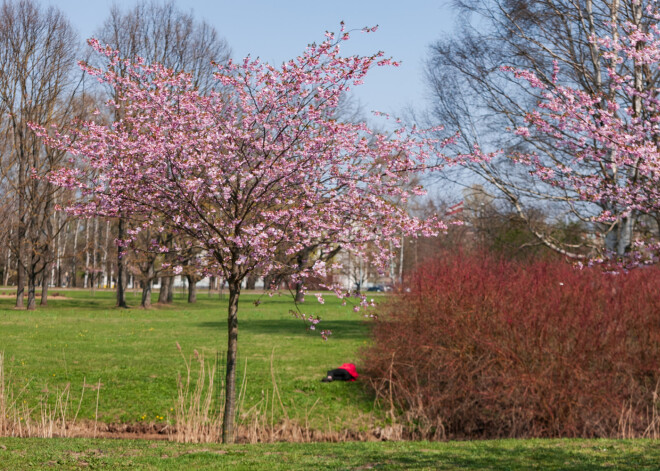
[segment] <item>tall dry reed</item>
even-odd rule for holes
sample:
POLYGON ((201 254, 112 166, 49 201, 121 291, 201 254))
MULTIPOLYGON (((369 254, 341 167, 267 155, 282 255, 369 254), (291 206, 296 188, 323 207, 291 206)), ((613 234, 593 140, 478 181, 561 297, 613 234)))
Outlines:
POLYGON ((33 437, 45 438, 58 437, 67 437, 77 419, 84 394, 84 387, 74 416, 70 418, 70 411, 74 402, 70 392, 70 383, 61 390, 57 390, 53 393, 47 392, 41 397, 36 405, 30 405, 25 397, 29 383, 25 383, 16 393, 11 374, 7 372, 5 352, 0 352, 0 436, 33 437))

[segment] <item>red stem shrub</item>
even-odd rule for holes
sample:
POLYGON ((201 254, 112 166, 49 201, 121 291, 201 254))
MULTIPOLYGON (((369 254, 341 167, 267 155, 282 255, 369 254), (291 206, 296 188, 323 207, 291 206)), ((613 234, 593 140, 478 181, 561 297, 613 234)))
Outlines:
POLYGON ((377 394, 427 436, 462 438, 529 437, 578 437, 655 436, 660 430, 656 412, 656 390, 660 376, 660 269, 651 266, 615 276, 590 267, 580 270, 560 261, 545 261, 522 264, 496 259, 490 256, 449 253, 418 268, 405 287, 385 305, 373 329, 373 345, 363 352, 363 368, 377 394))

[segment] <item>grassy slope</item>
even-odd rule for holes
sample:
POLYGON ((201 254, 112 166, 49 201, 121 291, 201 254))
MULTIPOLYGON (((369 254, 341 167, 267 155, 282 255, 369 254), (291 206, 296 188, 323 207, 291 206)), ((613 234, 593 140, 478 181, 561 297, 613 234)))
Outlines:
MULTIPOLYGON (((6 367, 16 385, 26 385, 25 399, 32 405, 45 390, 55 391, 70 383, 73 397, 80 397, 83 381, 92 386, 101 381, 99 416, 105 422, 166 422, 176 395, 176 376, 185 368, 176 341, 188 356, 196 349, 213 361, 217 351, 224 351, 226 344, 226 301, 200 293, 198 304, 188 305, 180 293, 173 306, 124 310, 114 309, 113 292, 98 292, 92 297, 88 291, 54 291, 71 299, 50 298, 49 307, 30 312, 13 310, 13 299, 0 299, 0 351, 6 352, 6 367)), ((244 410, 261 400, 264 393, 271 397, 272 385, 270 362, 272 354, 276 380, 287 414, 303 423, 308 413, 310 427, 340 429, 350 425, 360 428, 359 414, 370 413, 373 404, 356 383, 319 383, 325 371, 347 361, 356 361, 356 351, 366 341, 367 329, 362 317, 329 296, 325 306, 313 299, 304 304, 304 309, 323 317, 322 327, 332 329, 334 334, 327 343, 288 313, 293 306, 288 296, 263 298, 260 306, 254 306, 255 295, 243 295, 239 309, 239 350, 241 371, 247 357, 247 395, 244 410)), ((96 391, 87 387, 80 418, 94 418, 96 391)), ((274 421, 283 413, 278 405, 275 411, 274 421)), ((138 298, 130 294, 129 303, 138 304, 138 298)))
POLYGON ((185 470, 223 469, 240 470, 341 470, 346 469, 419 470, 423 469, 446 470, 480 469, 495 470, 585 470, 604 469, 633 470, 660 470, 660 443, 648 440, 625 441, 603 440, 513 440, 437 443, 417 442, 318 444, 270 444, 225 446, 219 445, 188 445, 164 442, 117 440, 53 439, 5 439, 0 439, 0 470, 29 469, 110 469, 185 470))

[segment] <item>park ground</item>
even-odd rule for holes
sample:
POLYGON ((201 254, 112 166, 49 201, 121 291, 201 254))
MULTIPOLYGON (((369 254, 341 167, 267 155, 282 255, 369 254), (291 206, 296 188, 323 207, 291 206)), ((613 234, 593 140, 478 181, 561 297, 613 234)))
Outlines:
MULTIPOLYGON (((222 353, 226 340, 225 301, 216 293, 200 293, 197 304, 187 304, 183 293, 179 293, 173 305, 123 310, 114 308, 112 291, 53 290, 48 306, 32 312, 14 309, 9 287, 0 299, 0 352, 4 352, 6 374, 17 398, 37 411, 37 404, 52 404, 58 394, 67 390, 71 401, 69 413, 78 408, 77 419, 88 438, 0 438, 0 469, 223 469, 563 469, 660 469, 660 443, 652 440, 515 440, 450 442, 444 443, 389 441, 329 443, 263 443, 226 446, 219 444, 182 444, 164 440, 172 428, 177 397, 177 375, 186 374, 186 361, 193 365, 193 375, 200 355, 205 359, 207 370, 217 365, 217 377, 222 377, 222 353), (101 437, 162 438, 158 440, 90 438, 101 437)), ((252 292, 243 296, 239 311, 239 328, 241 395, 239 424, 272 427, 284 422, 297 424, 302 432, 322 431, 326 439, 375 438, 373 431, 392 425, 378 403, 373 400, 361 383, 320 383, 326 370, 350 361, 360 365, 359 350, 369 343, 369 320, 329 295, 322 306, 314 297, 299 307, 303 312, 321 316, 323 328, 334 331, 327 343, 289 312, 296 309, 288 295, 270 297, 252 292)), ((129 304, 138 305, 138 295, 129 294, 129 304)), ((221 402, 221 387, 212 392, 221 402)))
POLYGON ((137 440, 49 439, 0 439, 0 470, 35 469, 72 469, 217 470, 417 470, 464 470, 468 469, 521 471, 533 469, 546 470, 660 470, 660 444, 651 440, 620 441, 616 440, 511 440, 434 443, 426 442, 362 442, 305 444, 287 443, 224 446, 219 444, 205 444, 193 445, 159 441, 137 440))

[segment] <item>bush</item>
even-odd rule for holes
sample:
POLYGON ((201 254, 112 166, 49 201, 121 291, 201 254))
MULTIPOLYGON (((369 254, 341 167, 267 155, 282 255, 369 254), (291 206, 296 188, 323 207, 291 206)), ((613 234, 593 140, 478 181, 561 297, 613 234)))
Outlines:
POLYGON ((658 432, 656 393, 660 376, 660 269, 643 267, 626 274, 605 274, 596 269, 576 269, 566 263, 549 261, 519 264, 490 257, 449 253, 420 267, 401 291, 385 305, 373 329, 373 345, 363 352, 363 369, 377 395, 393 409, 403 412, 421 436, 485 438, 508 437, 576 437, 655 436, 658 432))

